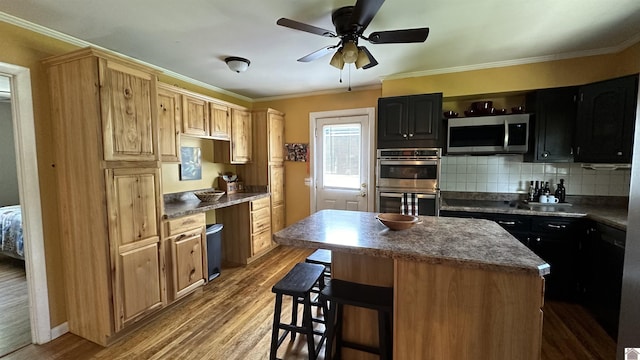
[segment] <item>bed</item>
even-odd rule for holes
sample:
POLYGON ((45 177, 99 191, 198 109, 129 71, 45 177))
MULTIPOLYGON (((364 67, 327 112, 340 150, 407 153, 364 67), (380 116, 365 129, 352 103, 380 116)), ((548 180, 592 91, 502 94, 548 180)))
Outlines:
POLYGON ((23 241, 22 218, 20 205, 8 206, 0 207, 0 254, 7 255, 14 258, 23 259, 24 261, 24 246, 23 241))

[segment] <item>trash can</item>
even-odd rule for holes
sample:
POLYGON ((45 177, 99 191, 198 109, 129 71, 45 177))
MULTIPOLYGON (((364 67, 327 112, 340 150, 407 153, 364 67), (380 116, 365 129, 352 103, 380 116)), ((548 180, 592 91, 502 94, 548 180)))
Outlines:
POLYGON ((221 248, 221 240, 223 224, 208 224, 206 228, 207 251, 208 273, 208 280, 210 281, 220 275, 221 271, 221 259, 222 255, 221 248))

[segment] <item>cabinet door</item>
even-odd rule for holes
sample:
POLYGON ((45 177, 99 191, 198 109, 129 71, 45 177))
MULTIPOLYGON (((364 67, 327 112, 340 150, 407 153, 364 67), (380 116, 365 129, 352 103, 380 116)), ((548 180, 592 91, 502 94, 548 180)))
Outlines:
POLYGON ((274 233, 280 230, 282 230, 285 226, 285 206, 286 205, 282 204, 280 205, 276 205, 272 207, 271 215, 272 219, 271 223, 272 225, 272 232, 274 233))
POLYGON ((280 163, 284 161, 284 117, 278 114, 270 113, 268 116, 268 132, 269 136, 268 140, 269 156, 268 160, 271 164, 275 162, 280 163))
POLYGON ((203 233, 200 231, 179 236, 174 239, 172 246, 172 260, 174 279, 175 299, 183 296, 204 283, 203 262, 203 233))
POLYGON ((409 107, 407 127, 407 136, 409 140, 438 140, 439 127, 442 117, 442 94, 424 94, 426 95, 409 96, 409 107))
POLYGON ((269 165, 269 184, 271 195, 271 200, 272 206, 284 204, 284 167, 281 163, 280 165, 269 165))
POLYGON ((383 149, 387 142, 394 141, 402 141, 406 139, 407 133, 408 106, 409 104, 408 97, 390 97, 388 98, 382 98, 378 99, 378 147, 383 149))
POLYGON ((586 85, 580 88, 580 100, 578 110, 578 121, 576 125, 576 148, 575 161, 579 162, 610 163, 629 163, 631 159, 632 144, 633 138, 638 85, 638 76, 634 75, 586 85))
POLYGON ((104 160, 109 161, 154 161, 159 159, 157 148, 156 107, 156 84, 155 77, 136 69, 129 68, 111 60, 100 59, 100 95, 103 132, 103 138, 104 160))
POLYGON ((181 95, 163 87, 158 87, 158 102, 159 110, 158 114, 159 128, 159 139, 161 159, 164 162, 180 162, 180 139, 181 115, 181 95))
POLYGON ((110 247, 115 261, 113 279, 116 332, 129 323, 151 311, 162 306, 161 255, 159 229, 159 169, 106 169, 107 203, 109 218, 110 247))
POLYGON ((184 134, 200 136, 209 136, 209 113, 208 102, 204 99, 188 95, 183 95, 183 104, 182 129, 184 134))
POLYGON ((231 124, 232 128, 231 139, 231 163, 247 163, 251 161, 252 149, 252 141, 251 136, 252 132, 251 123, 251 114, 249 111, 242 109, 232 109, 232 115, 231 124))
POLYGON ((210 103, 211 121, 211 128, 210 135, 214 138, 218 140, 231 140, 231 118, 230 114, 229 107, 221 104, 210 103))
POLYGON ((530 154, 525 155, 525 160, 537 162, 573 162, 573 137, 577 111, 576 97, 578 91, 577 87, 558 88, 539 90, 532 96, 528 98, 528 108, 534 109, 535 123, 535 128, 533 136, 534 140, 531 145, 532 150, 530 154))

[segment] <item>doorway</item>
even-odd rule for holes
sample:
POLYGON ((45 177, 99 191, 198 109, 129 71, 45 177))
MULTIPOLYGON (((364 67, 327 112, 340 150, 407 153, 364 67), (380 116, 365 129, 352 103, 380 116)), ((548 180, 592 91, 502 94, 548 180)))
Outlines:
POLYGON ((24 241, 24 264, 27 281, 27 286, 29 310, 29 321, 31 333, 31 341, 40 344, 45 343, 51 340, 51 331, 44 247, 39 180, 38 172, 30 72, 28 68, 0 62, 0 76, 8 77, 11 94, 11 115, 13 123, 13 136, 15 144, 15 152, 19 201, 22 212, 22 229, 24 241))
POLYGON ((371 162, 374 158, 375 118, 375 109, 371 108, 355 109, 310 113, 310 145, 312 156, 310 160, 310 173, 312 181, 311 200, 311 213, 325 209, 335 209, 361 211, 373 211, 374 205, 374 167, 371 162))

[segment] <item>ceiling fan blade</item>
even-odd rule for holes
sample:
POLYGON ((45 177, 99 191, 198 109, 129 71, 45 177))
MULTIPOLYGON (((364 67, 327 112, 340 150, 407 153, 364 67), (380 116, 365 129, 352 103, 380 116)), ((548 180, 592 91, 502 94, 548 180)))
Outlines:
POLYGON ((332 52, 337 46, 333 45, 331 46, 325 47, 320 49, 305 56, 297 60, 297 61, 302 62, 310 62, 316 60, 325 56, 332 52))
POLYGON ((373 19, 384 2, 384 0, 358 0, 355 5, 353 11, 351 18, 351 24, 357 24, 360 26, 359 31, 360 35, 373 19))
POLYGON ((366 54, 369 59, 370 63, 362 67, 364 69, 368 69, 377 65, 378 65, 378 62, 368 50, 366 47, 362 46, 361 48, 366 54))
POLYGON ((374 32, 370 34, 368 39, 371 43, 375 44, 394 43, 416 43, 425 41, 429 33, 429 28, 418 28, 414 29, 395 30, 389 31, 374 32))
POLYGON ((277 20, 277 24, 281 26, 287 27, 296 30, 298 30, 318 35, 326 37, 336 37, 337 35, 332 31, 310 25, 299 22, 285 18, 281 18, 277 20))

